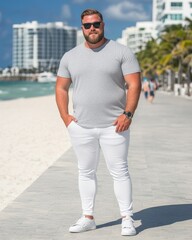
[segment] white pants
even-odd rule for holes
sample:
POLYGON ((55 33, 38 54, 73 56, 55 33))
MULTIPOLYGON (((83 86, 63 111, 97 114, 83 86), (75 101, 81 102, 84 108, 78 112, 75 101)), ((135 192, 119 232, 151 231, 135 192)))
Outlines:
POLYGON ((99 160, 99 153, 101 148, 109 171, 113 178, 114 182, 114 190, 120 209, 121 216, 132 215, 132 189, 130 176, 128 170, 128 166, 127 159, 128 155, 129 135, 129 130, 119 133, 115 132, 116 126, 112 126, 105 128, 95 128, 89 129, 80 127, 78 124, 72 121, 68 127, 69 134, 71 139, 71 142, 75 152, 78 161, 79 177, 79 187, 80 195, 82 203, 83 215, 93 215, 95 198, 97 187, 96 172, 99 160))

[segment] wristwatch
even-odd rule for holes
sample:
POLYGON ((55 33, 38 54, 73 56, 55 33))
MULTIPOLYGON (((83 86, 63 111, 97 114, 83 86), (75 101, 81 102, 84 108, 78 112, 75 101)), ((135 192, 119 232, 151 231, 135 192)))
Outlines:
POLYGON ((124 111, 123 114, 125 114, 125 115, 128 119, 132 119, 133 117, 133 113, 129 111, 128 112, 124 111))

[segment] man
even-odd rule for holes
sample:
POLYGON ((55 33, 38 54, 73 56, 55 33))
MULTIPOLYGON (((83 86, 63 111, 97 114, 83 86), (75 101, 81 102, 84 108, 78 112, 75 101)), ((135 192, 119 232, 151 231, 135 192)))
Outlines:
POLYGON ((140 69, 136 58, 128 48, 104 37, 104 24, 102 14, 96 10, 88 9, 81 13, 82 29, 86 42, 74 48, 65 54, 61 60, 58 72, 56 88, 56 99, 60 114, 69 132, 72 144, 78 160, 79 176, 79 188, 82 205, 83 215, 74 225, 69 228, 69 232, 81 232, 95 229, 96 225, 93 217, 95 196, 96 192, 96 173, 99 157, 100 148, 102 149, 108 168, 114 180, 114 189, 119 205, 122 218, 122 235, 135 235, 136 231, 131 216, 133 215, 132 208, 132 196, 131 181, 128 169, 127 160, 129 140, 129 127, 131 123, 133 115, 137 106, 141 90, 140 69), (72 116, 68 112, 68 91, 71 83, 73 83, 73 102, 74 112, 72 116), (127 96, 125 84, 128 86, 127 96))

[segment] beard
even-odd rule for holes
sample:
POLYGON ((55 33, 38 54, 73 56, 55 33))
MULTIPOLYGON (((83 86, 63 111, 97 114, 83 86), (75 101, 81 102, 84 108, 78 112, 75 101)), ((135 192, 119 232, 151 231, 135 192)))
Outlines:
POLYGON ((95 44, 101 41, 104 37, 104 32, 100 33, 100 34, 95 31, 92 32, 88 34, 90 35, 85 35, 84 31, 83 33, 85 38, 87 42, 92 43, 90 44, 95 44), (93 35, 94 33, 94 37, 92 37, 93 35))

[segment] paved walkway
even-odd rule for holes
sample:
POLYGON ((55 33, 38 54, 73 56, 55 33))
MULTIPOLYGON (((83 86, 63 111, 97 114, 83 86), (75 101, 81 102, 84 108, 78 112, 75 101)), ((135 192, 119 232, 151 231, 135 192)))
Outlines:
MULTIPOLYGON (((192 101, 185 99, 162 93, 158 93, 155 100, 154 104, 149 104, 141 97, 140 104, 132 125, 131 143, 129 159, 129 165, 133 183, 135 222, 137 227, 138 235, 133 239, 152 240, 192 240, 192 137, 192 101)), ((120 234, 120 218, 116 200, 113 193, 113 189, 112 180, 107 171, 103 157, 101 159, 98 171, 98 193, 96 201, 95 216, 97 226, 97 230, 79 234, 72 234, 68 233, 68 227, 80 216, 81 212, 80 202, 77 185, 77 170, 75 156, 71 149, 52 165, 48 170, 11 204, 0 213, 0 240, 7 240, 83 240, 91 239, 116 240, 124 238, 120 234)))

